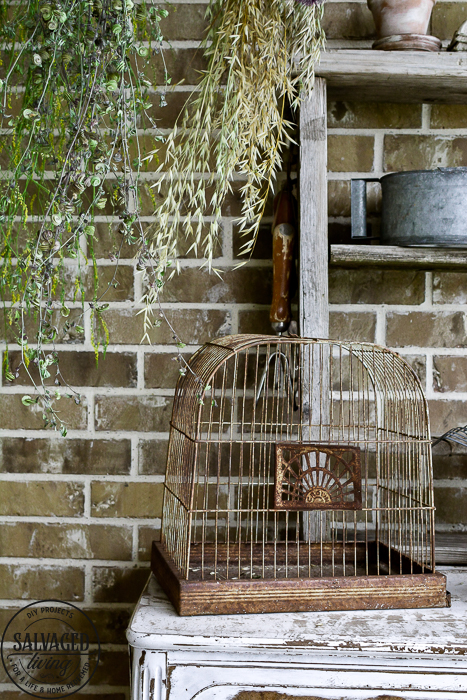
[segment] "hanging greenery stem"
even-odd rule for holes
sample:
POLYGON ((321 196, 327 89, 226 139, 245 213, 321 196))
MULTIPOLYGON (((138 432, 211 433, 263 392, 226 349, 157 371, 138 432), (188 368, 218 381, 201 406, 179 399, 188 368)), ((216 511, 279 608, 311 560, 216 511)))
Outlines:
MULTIPOLYGON (((55 405, 65 381, 61 374, 55 344, 67 336, 79 342, 84 333, 85 312, 90 316, 90 335, 96 354, 101 344, 105 348, 109 337, 104 318, 106 291, 116 284, 116 271, 123 244, 133 245, 144 265, 151 259, 138 211, 138 189, 141 154, 136 125, 156 128, 148 113, 153 82, 148 63, 155 52, 159 53, 162 39, 158 22, 168 13, 150 0, 135 3, 131 0, 31 0, 23 2, 0 1, 0 40, 3 52, 0 73, 1 172, 0 177, 0 293, 4 304, 6 328, 12 326, 21 349, 21 365, 26 369, 36 389, 35 397, 23 396, 24 405, 40 403, 46 424, 67 433, 55 405), (105 214, 120 221, 114 251, 107 251, 114 264, 113 274, 100 279, 101 267, 97 266, 94 251, 98 222, 105 214)), ((4 373, 9 381, 15 380, 5 352, 4 373)), ((69 388, 67 396, 79 403, 81 397, 69 388)))
MULTIPOLYGON (((150 229, 151 251, 158 251, 160 274, 177 257, 180 232, 184 232, 195 250, 203 255, 210 267, 221 222, 223 204, 235 181, 241 190, 242 213, 238 223, 245 240, 242 253, 251 255, 268 196, 281 165, 283 148, 291 139, 292 124, 285 118, 287 102, 295 112, 302 97, 308 95, 313 87, 314 67, 325 41, 321 27, 322 9, 321 4, 303 4, 290 0, 212 0, 207 11, 211 22, 204 49, 208 64, 197 90, 191 95, 176 126, 166 140, 166 158, 159 168, 160 178, 156 184, 161 196, 156 213, 156 222, 150 229)), ((156 298, 155 290, 149 290, 146 300, 149 309, 156 298)))

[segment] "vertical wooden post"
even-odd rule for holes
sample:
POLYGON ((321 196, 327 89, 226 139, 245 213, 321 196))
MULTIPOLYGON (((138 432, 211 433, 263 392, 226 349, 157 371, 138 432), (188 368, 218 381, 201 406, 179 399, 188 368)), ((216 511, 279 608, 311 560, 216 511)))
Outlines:
POLYGON ((300 283, 300 333, 303 337, 328 338, 329 332, 328 288, 328 252, 327 169, 326 79, 316 78, 314 88, 309 98, 302 102, 300 110, 300 267, 299 271, 300 283))
MULTIPOLYGON (((328 232, 327 191, 327 130, 326 81, 316 77, 314 88, 309 98, 302 102, 300 110, 300 233, 299 300, 300 336, 327 339, 329 334, 328 283, 328 232)), ((328 351, 321 350, 321 358, 317 348, 311 348, 311 376, 302 381, 302 410, 303 424, 302 440, 314 442, 323 440, 322 423, 329 423, 329 380, 328 351)), ((303 514, 303 534, 306 541, 317 542, 322 538, 326 539, 326 516, 318 511, 311 511, 303 514)))

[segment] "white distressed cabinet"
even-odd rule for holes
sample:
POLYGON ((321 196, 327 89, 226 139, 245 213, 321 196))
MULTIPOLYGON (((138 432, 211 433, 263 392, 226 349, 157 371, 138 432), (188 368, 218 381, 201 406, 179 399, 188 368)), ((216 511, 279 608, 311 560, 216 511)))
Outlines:
POLYGON ((152 575, 138 603, 127 632, 132 658, 132 699, 137 700, 284 700, 289 698, 356 700, 383 698, 430 700, 465 700, 467 696, 467 569, 445 569, 452 598, 452 608, 402 610, 179 617, 152 575))

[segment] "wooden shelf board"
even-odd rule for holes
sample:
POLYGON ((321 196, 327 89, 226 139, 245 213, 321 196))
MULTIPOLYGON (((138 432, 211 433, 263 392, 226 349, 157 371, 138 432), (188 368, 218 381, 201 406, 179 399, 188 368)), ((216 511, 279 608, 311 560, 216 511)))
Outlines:
POLYGON ((326 79, 329 97, 333 99, 349 100, 409 102, 467 103, 467 52, 446 52, 386 51, 337 49, 323 52, 319 64, 316 69, 316 75, 326 79))
POLYGON ((457 269, 462 268, 467 269, 467 249, 417 248, 407 248, 395 246, 365 245, 331 245, 329 264, 332 266, 347 267, 373 266, 378 267, 400 267, 434 269, 457 269))
POLYGON ((467 533, 451 532, 453 533, 436 533, 435 538, 435 558, 436 564, 467 564, 467 533))

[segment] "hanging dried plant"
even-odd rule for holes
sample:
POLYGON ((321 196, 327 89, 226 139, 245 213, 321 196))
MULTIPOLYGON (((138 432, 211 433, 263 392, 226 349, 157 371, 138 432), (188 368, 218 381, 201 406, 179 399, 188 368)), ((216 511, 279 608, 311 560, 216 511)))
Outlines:
POLYGON ((35 396, 22 396, 23 405, 40 405, 45 424, 66 434, 66 427, 55 404, 63 395, 79 403, 80 395, 69 387, 59 368, 59 354, 54 346, 62 334, 81 340, 84 336, 85 316, 89 317, 90 338, 96 353, 109 342, 105 320, 106 292, 117 285, 116 272, 123 244, 132 245, 141 258, 146 248, 144 230, 139 217, 138 196, 141 145, 137 134, 142 122, 150 128, 155 127, 150 115, 154 73, 154 53, 160 53, 162 37, 158 23, 168 12, 150 0, 33 0, 26 2, 0 1, 0 41, 3 53, 0 63, 0 150, 2 171, 0 175, 0 290, 6 334, 13 334, 22 354, 18 367, 10 368, 8 353, 4 353, 3 374, 11 382, 24 370, 35 389, 35 396), (104 217, 119 221, 114 250, 108 251, 110 261, 115 264, 113 275, 107 276, 108 268, 97 267, 95 251, 96 232, 104 217), (92 300, 85 301, 90 285, 92 300))
MULTIPOLYGON (((325 41, 321 27, 322 9, 321 4, 303 4, 290 0, 212 0, 207 12, 211 23, 204 47, 209 66, 203 74, 198 90, 191 95, 176 126, 166 141, 166 158, 158 169, 159 179, 155 186, 162 197, 156 212, 157 222, 150 230, 150 246, 158 260, 159 276, 177 259, 177 243, 183 231, 197 253, 205 257, 210 267, 221 221, 223 204, 235 181, 241 182, 242 213, 238 223, 245 240, 242 252, 247 255, 252 251, 268 196, 282 162, 282 151, 290 139, 291 124, 285 117, 286 104, 296 111, 302 97, 308 95, 313 87, 314 67, 325 41)), ((153 287, 146 296, 148 306, 157 299, 157 288, 153 287)))

